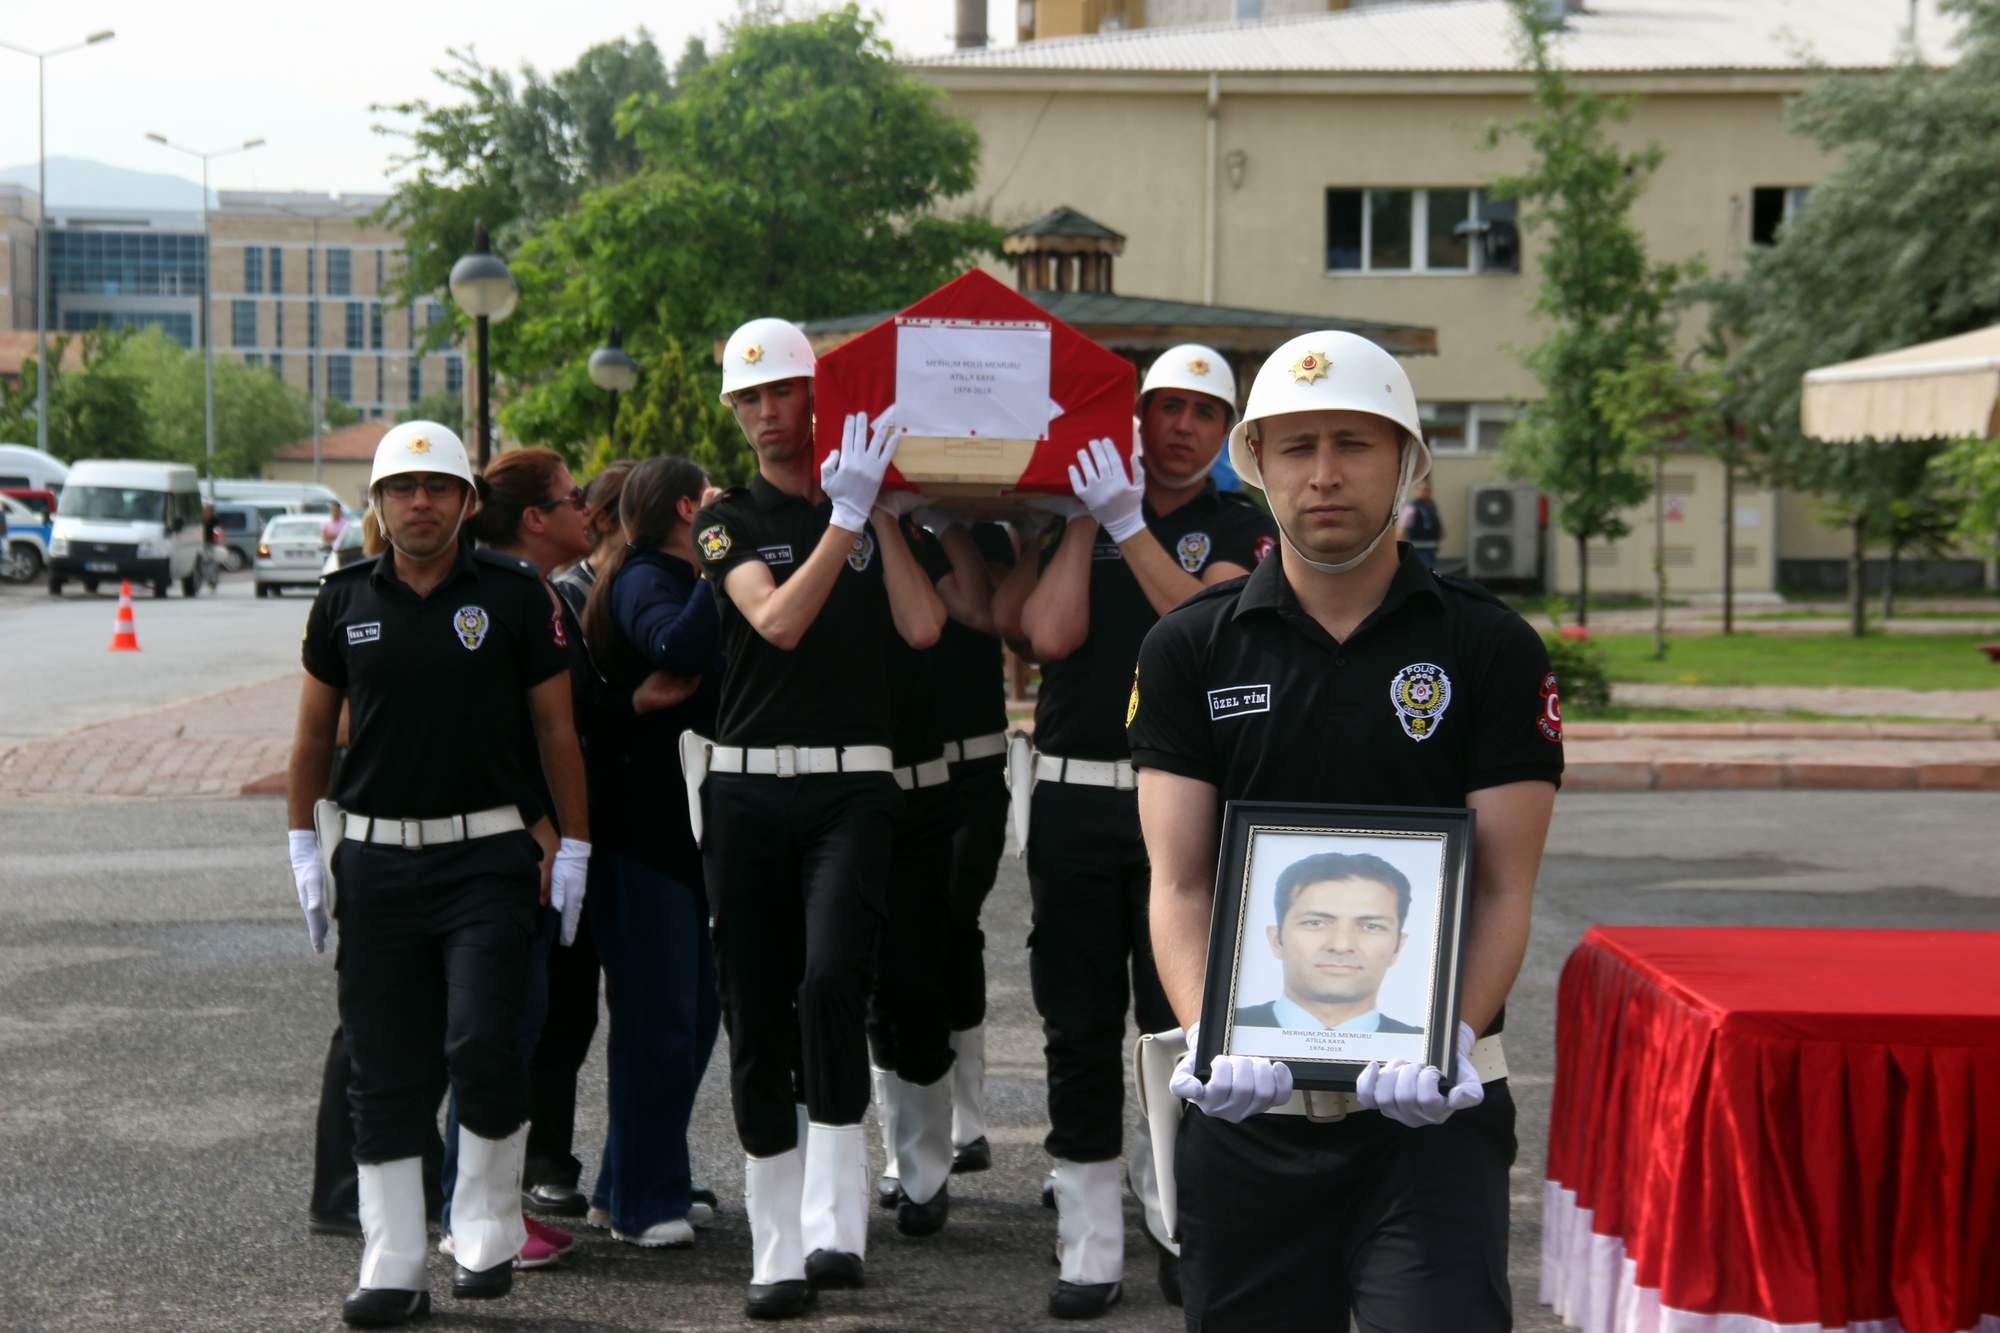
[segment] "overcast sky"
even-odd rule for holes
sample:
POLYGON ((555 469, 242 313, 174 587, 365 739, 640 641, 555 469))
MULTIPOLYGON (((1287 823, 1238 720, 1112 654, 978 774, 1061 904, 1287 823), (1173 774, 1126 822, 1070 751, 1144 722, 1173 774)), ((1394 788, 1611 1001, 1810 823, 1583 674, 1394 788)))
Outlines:
MULTIPOLYGON (((302 189, 373 192, 386 190, 396 141, 374 133, 369 105, 441 93, 431 72, 450 47, 471 44, 485 62, 513 68, 528 60, 544 73, 566 67, 588 46, 648 27, 670 63, 690 35, 703 35, 714 50, 719 25, 739 12, 736 0, 562 0, 489 0, 478 6, 422 0, 325 0, 299 5, 246 0, 78 0, 73 4, 0 0, 0 41, 43 51, 80 40, 94 30, 114 28, 114 40, 52 59, 47 64, 47 152, 199 179, 199 163, 143 139, 148 130, 205 151, 262 135, 266 146, 214 162, 210 182, 215 189, 302 189)), ((35 61, 0 49, 0 168, 36 161, 35 61)), ((954 0, 873 0, 898 51, 917 53, 950 49, 954 0)), ((1016 0, 989 0, 989 31, 1004 41, 1012 38, 1016 0)), ((818 5, 791 0, 792 13, 818 5)))

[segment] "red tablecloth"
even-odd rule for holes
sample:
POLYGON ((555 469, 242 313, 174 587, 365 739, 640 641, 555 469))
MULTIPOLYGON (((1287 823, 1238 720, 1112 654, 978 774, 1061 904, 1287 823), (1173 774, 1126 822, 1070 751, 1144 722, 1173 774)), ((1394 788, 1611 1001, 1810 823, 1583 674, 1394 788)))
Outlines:
POLYGON ((1555 1084, 1545 1189, 1542 1300, 1590 1333, 1899 1333, 2000 1333, 2000 932, 1728 928, 1593 927, 1567 962, 1560 983, 1555 1084))

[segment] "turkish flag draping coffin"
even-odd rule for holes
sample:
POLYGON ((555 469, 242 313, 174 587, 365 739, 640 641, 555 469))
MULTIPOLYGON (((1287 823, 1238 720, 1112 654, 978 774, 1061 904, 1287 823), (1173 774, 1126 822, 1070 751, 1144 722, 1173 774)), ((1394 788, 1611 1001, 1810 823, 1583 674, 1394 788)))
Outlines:
POLYGON ((934 498, 993 499, 1013 494, 1070 494, 1067 470, 1090 439, 1110 437, 1129 462, 1137 375, 1133 365, 985 273, 974 269, 818 359, 815 387, 815 464, 840 445, 845 417, 864 410, 872 420, 893 403, 901 436, 884 489, 914 489, 934 498))

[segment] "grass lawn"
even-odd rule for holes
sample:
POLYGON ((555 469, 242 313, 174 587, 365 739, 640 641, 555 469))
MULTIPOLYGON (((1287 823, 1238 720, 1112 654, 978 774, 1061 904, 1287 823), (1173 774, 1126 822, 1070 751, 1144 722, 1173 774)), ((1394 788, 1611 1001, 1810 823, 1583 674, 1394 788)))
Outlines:
POLYGON ((1685 708, 1658 706, 1632 706, 1614 704, 1602 711, 1586 713, 1577 708, 1564 706, 1564 722, 1750 722, 1939 723, 1939 718, 1889 714, 1852 715, 1825 713, 1807 709, 1685 708))
POLYGON ((1720 686, 1786 685, 1816 687, 1867 687, 1919 689, 2000 689, 2000 665, 1989 661, 1977 646, 1991 637, 1977 634, 1904 635, 1874 634, 1858 641, 1844 634, 1670 636, 1667 659, 1654 662, 1650 634, 1606 634, 1591 640, 1603 649, 1608 673, 1612 681, 1720 686))
MULTIPOLYGON (((1986 623, 2000 623, 2000 602, 1988 610, 1926 610, 1921 603, 1901 607, 1890 623, 1901 620, 1962 621, 1986 623)), ((1737 622, 1792 621, 1819 619, 1845 620, 1849 613, 1845 606, 1839 606, 1744 614, 1738 611, 1737 622)), ((1870 603, 1869 622, 1872 627, 1879 621, 1878 603, 1870 603)))

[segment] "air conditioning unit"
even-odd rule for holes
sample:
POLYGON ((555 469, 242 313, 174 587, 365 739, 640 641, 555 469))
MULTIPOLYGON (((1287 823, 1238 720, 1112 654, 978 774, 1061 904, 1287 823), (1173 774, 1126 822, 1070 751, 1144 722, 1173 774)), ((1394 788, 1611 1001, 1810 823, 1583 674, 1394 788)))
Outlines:
POLYGON ((1467 575, 1478 581, 1531 581, 1539 575, 1539 494, 1531 482, 1499 482, 1474 486, 1469 493, 1467 575))

